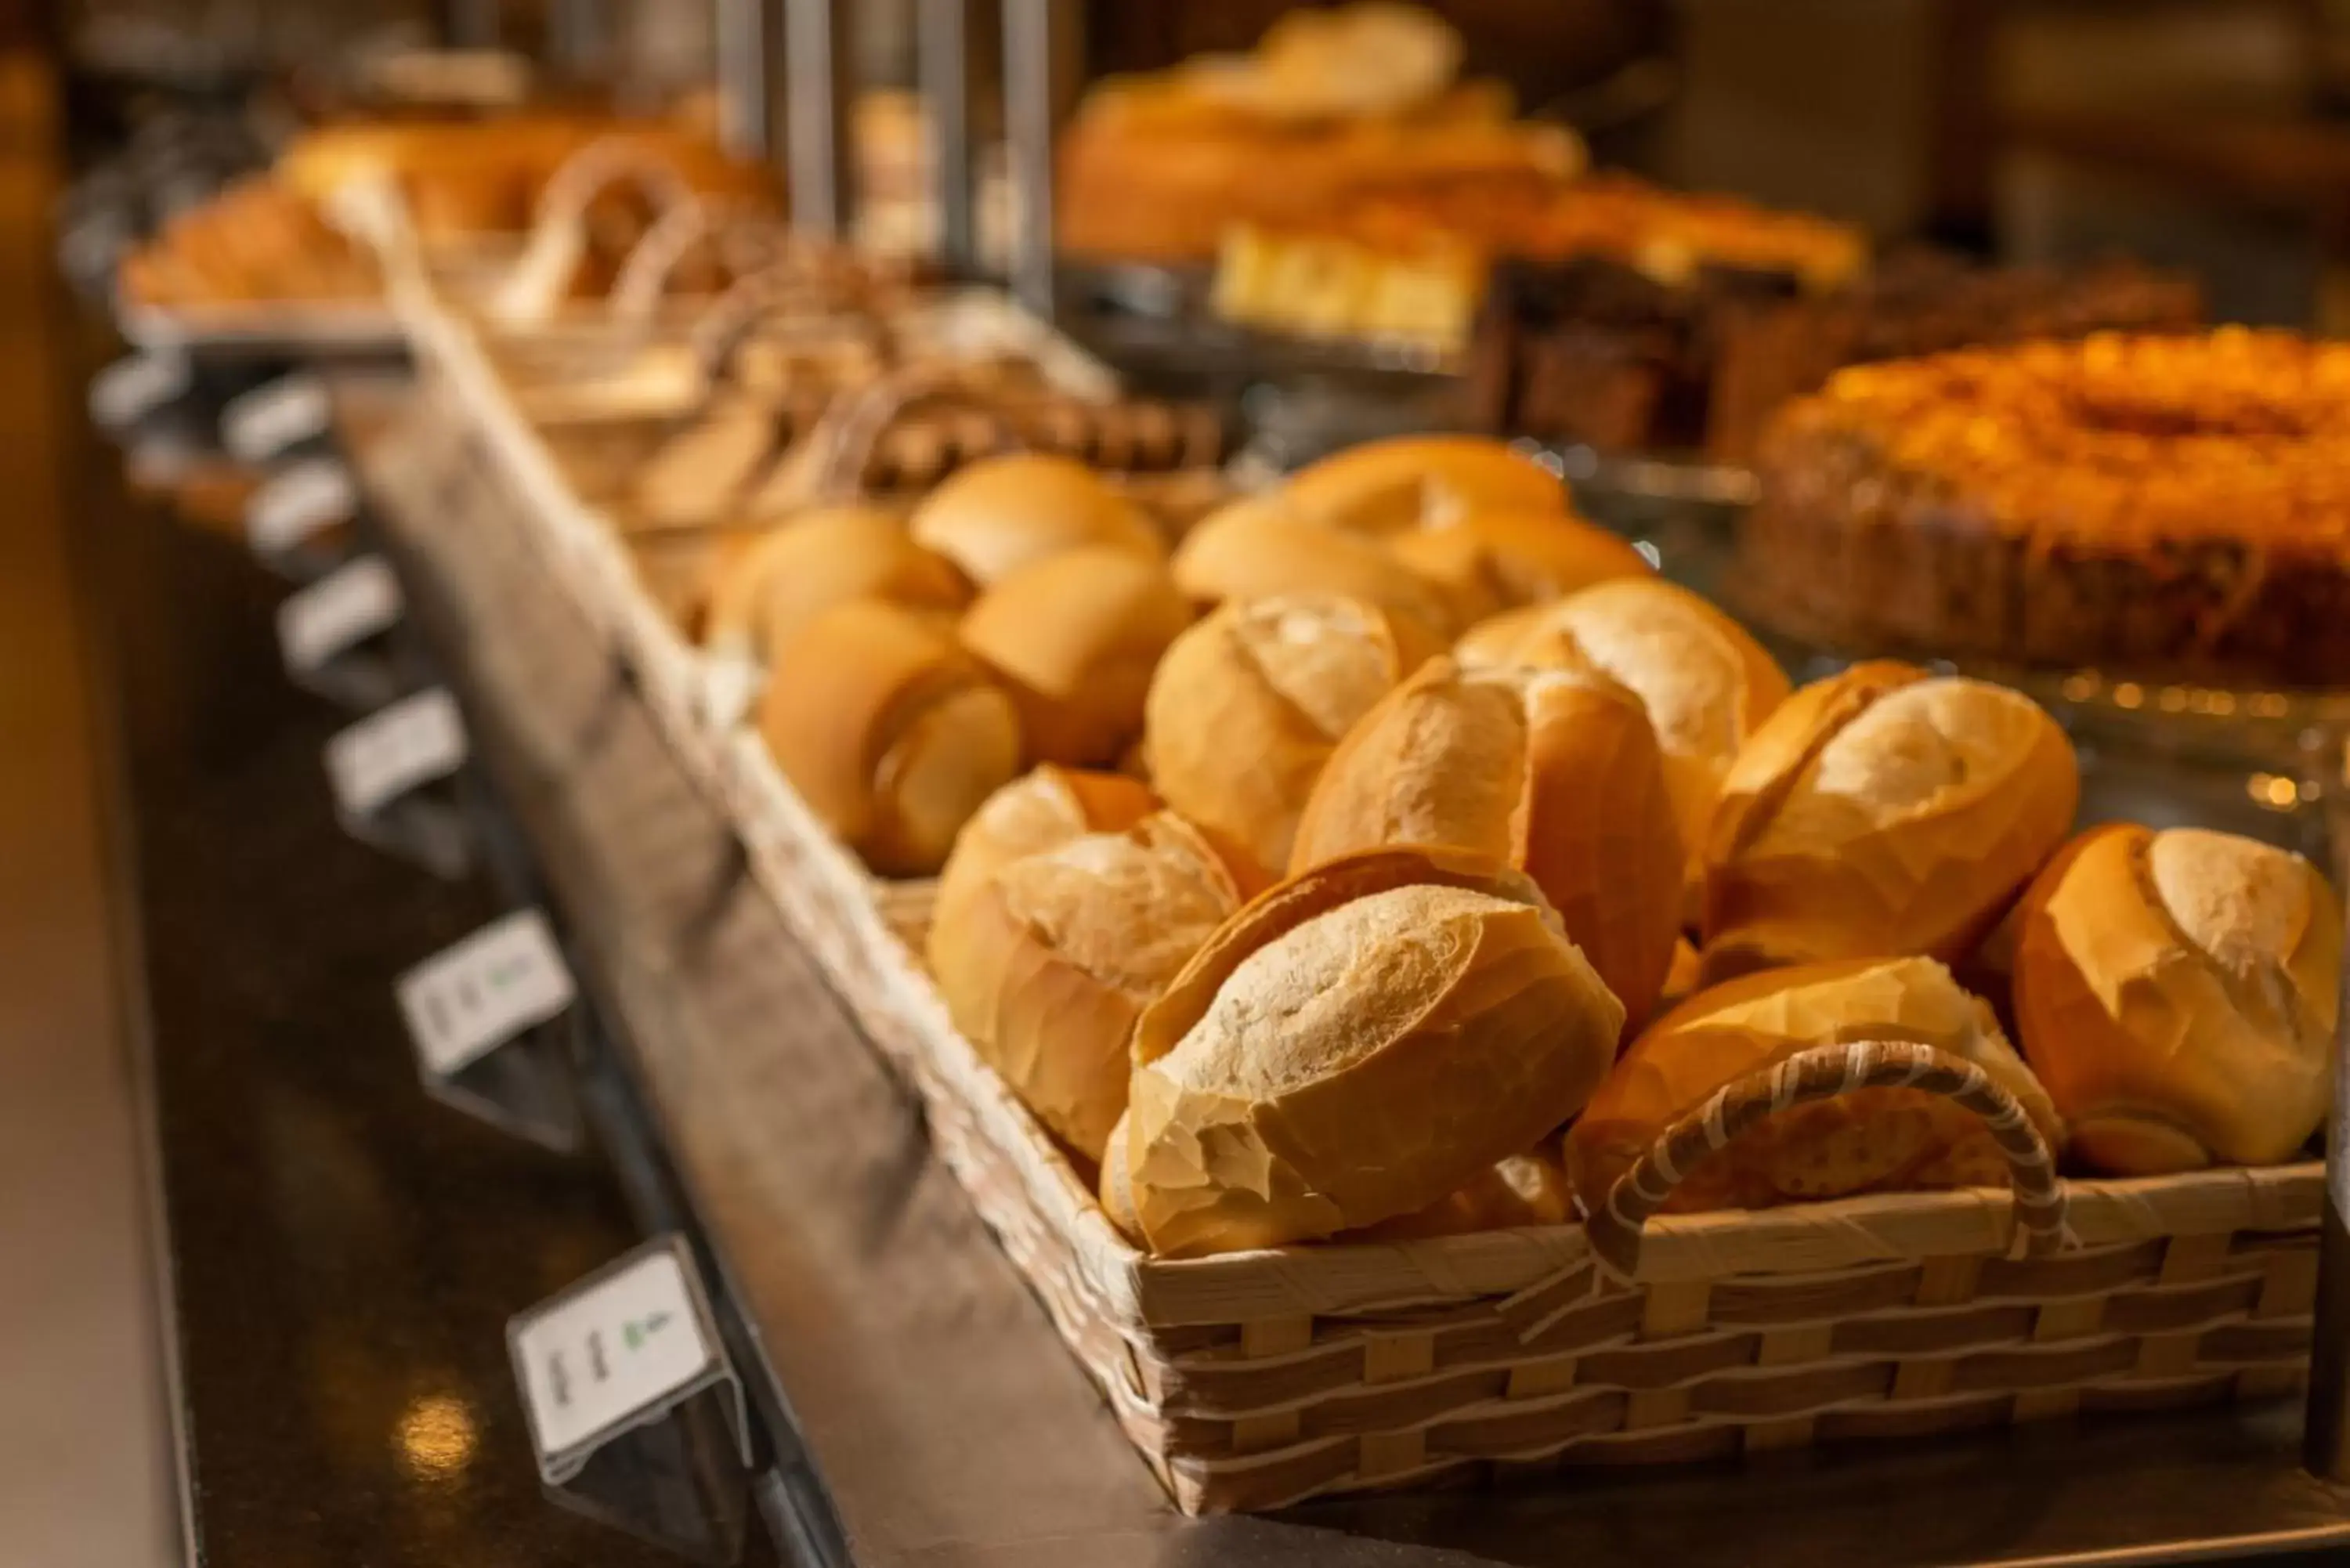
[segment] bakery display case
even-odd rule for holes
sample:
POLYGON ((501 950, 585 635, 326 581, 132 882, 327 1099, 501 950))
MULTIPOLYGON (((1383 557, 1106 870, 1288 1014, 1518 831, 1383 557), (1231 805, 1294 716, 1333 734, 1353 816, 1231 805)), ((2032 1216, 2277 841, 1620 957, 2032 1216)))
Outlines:
MULTIPOLYGON (((972 245, 984 155, 957 93, 917 101, 935 254, 868 243, 843 171, 858 134, 833 5, 753 8, 801 43, 788 146, 754 145, 742 101, 707 119, 540 109, 311 126, 121 251, 112 325, 138 347, 93 401, 130 449, 213 422, 249 472, 242 518, 184 535, 133 505, 104 591, 207 605, 240 646, 276 628, 295 731, 328 777, 269 830, 411 876, 423 925, 541 933, 527 964, 452 992, 461 1013, 528 974, 540 997, 468 1033, 418 999, 423 950, 390 972, 417 1059, 366 1179, 396 1209, 421 1127, 465 1108, 548 1146, 527 1179, 588 1195, 559 1245, 504 1202, 479 1222, 427 1181, 432 1267, 390 1299, 499 1329, 399 1440, 511 1468, 420 1552, 494 1529, 550 1554, 580 1539, 545 1501, 699 1558, 821 1563, 1870 1561, 1930 1564, 2289 1556, 2350 1546, 2339 1459, 2350 1237, 2331 1189, 2345 887, 2326 410, 2334 351, 2300 334, 2211 324, 2191 276, 2128 258, 2029 268, 1884 245, 1856 224, 1592 166, 1585 138, 1465 71, 1462 32, 1409 5, 1300 8, 1253 46, 1068 91, 1069 5, 1005 0, 1002 93, 1014 244, 997 279, 972 245), (695 1357, 581 1416, 576 1378, 680 1324, 695 1357), (280 334, 318 302, 359 299, 396 363, 280 334), (1182 305, 1150 344, 1087 306, 1103 270, 1182 305), (678 1293, 598 1329, 580 1314, 651 1266, 678 1293), (196 324, 221 306, 251 313, 265 354, 196 324)), ((191 1301, 234 1301, 205 1254, 211 1144, 161 1016, 172 1255, 191 1301)), ((260 1539, 212 1502, 289 1438, 246 1426, 211 1394, 182 1461, 208 1557, 260 1539)), ((182 1320, 182 1354, 214 1390, 244 1360, 215 1321, 182 1320)), ((387 1094, 380 1060, 312 1087, 356 1116, 387 1094)), ((155 867, 195 899, 214 874, 160 828, 155 867)), ((923 5, 909 47, 962 47, 971 17, 923 5)), ((726 61, 730 91, 774 94, 764 57, 726 61)), ((190 514, 207 509, 191 459, 160 487, 190 514)), ((299 1069, 265 1039, 248 1055, 256 1083, 299 1069)), ((194 775, 237 763, 157 738, 194 775)))

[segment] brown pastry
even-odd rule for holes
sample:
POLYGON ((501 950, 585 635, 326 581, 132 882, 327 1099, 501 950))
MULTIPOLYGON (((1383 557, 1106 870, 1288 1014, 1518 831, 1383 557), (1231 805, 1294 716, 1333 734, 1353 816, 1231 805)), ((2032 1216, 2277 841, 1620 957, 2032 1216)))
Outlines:
POLYGON ((1042 761, 1088 767, 1113 763, 1143 731, 1145 695, 1162 652, 1191 621, 1191 609, 1160 561, 1118 547, 1093 545, 1035 559, 1003 576, 974 604, 961 624, 962 641, 1001 678, 1020 711, 1031 756, 1042 761))
POLYGON ((942 865, 959 830, 987 797, 1018 773, 1022 742, 1014 705, 942 625, 914 611, 874 600, 852 600, 819 613, 775 649, 775 668, 760 702, 758 726, 779 767, 817 816, 879 875, 910 877, 932 874, 942 865))
POLYGON ((1460 846, 1512 865, 1532 877, 1558 913, 1566 933, 1621 1003, 1633 1029, 1648 1016, 1664 981, 1679 925, 1684 855, 1665 790, 1657 741, 1638 697, 1597 672, 1512 669, 1464 670, 1448 658, 1423 664, 1359 721, 1335 750, 1306 802, 1290 861, 1293 873, 1354 852, 1392 844, 1441 844, 1460 846))
MULTIPOLYGON (((1565 1137, 1566 1166, 1578 1204, 1587 1214, 1604 1204, 1613 1185, 1677 1119, 1702 1106, 1720 1087, 1812 1047, 1866 1040, 1920 1043, 1975 1065, 2016 1098, 2053 1149, 2062 1143, 2062 1126, 2047 1094, 2009 1044, 1988 1004, 1960 989, 1941 963, 1918 957, 1809 964, 1752 975, 1700 992, 1659 1019, 1633 1042, 1565 1137)), ((2007 1184, 2007 1166, 1982 1120, 1949 1100, 1909 1087, 1874 1087, 1788 1109, 1684 1173, 1665 1209, 1676 1212, 1769 1206, 1869 1192, 2007 1184)))
POLYGON ((2022 904, 2015 970, 2015 999, 2023 1050, 2074 1130, 2074 1152, 2093 1168, 2125 1175, 2161 1174, 2220 1164, 2271 1164, 2293 1158, 2319 1127, 2330 1102, 2342 950, 2341 902, 2324 877, 2302 857, 2252 840, 2200 829, 2106 826, 2076 838, 2038 877, 2022 904))
POLYGON ((1607 1071, 1623 1012, 1564 932, 1529 879, 1480 857, 1446 849, 1388 849, 1323 865, 1262 895, 1212 936, 1136 1024, 1127 1155, 1137 1220, 1153 1251, 1177 1257, 1276 1245, 1375 1224, 1435 1203, 1575 1114, 1607 1071))
POLYGON ((1145 708, 1145 762, 1154 784, 1178 811, 1236 841, 1263 867, 1287 866, 1299 812, 1337 740, 1394 685, 1441 646, 1416 618, 1336 594, 1308 592, 1228 602, 1170 644, 1152 680, 1145 708))
POLYGON ((929 945, 931 967, 956 1025, 1046 1127, 1088 1158, 1097 1159, 1127 1104, 1129 1038, 1135 1020, 1217 927, 1240 907, 1247 887, 1205 836, 1170 813, 1148 815, 1124 832, 1090 834, 1002 865, 973 891, 953 922, 933 924, 929 945))
POLYGON ((910 523, 914 539, 956 563, 975 582, 985 587, 1027 562, 1081 545, 1105 545, 1154 559, 1165 556, 1164 541, 1141 510, 1084 464, 1069 458, 1046 455, 1011 455, 972 462, 938 486, 916 510, 910 523))
POLYGON ((2069 832, 2080 791, 2077 763, 2062 729, 2029 698, 2002 687, 1883 661, 1861 664, 1796 692, 1757 731, 1726 777, 1708 842, 1702 933, 1709 974, 1717 977, 1760 965, 1918 952, 1956 962, 1970 950, 2069 832))

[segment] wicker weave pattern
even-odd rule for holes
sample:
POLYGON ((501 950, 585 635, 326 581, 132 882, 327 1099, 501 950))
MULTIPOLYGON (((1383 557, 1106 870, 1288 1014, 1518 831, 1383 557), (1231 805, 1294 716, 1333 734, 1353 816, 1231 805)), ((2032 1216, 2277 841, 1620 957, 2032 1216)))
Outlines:
MULTIPOLYGON (((1811 1443, 1947 1432, 2090 1410, 2131 1410, 2287 1392, 2306 1376, 2323 1171, 2316 1166, 2064 1186, 2074 1246, 2035 1253, 2023 1242, 2055 1209, 1991 1191, 1866 1198, 1760 1213, 1648 1217, 1633 1252, 1575 1226, 1386 1244, 1340 1244, 1170 1262, 1141 1256, 1107 1225, 1079 1174, 953 1028, 918 961, 928 889, 881 887, 812 819, 752 736, 708 732, 689 652, 633 583, 617 547, 598 547, 592 514, 547 493, 553 471, 487 376, 450 375, 517 480, 517 517, 561 585, 613 636, 686 763, 735 821, 753 872, 925 1109, 931 1137, 1142 1454, 1187 1511, 1268 1509, 1322 1493, 1399 1486, 1469 1470, 1674 1461, 1811 1443)), ((423 341, 460 358, 473 347, 446 335, 423 341)), ((1690 1162, 1702 1143, 1666 1149, 1667 1169, 1690 1162)))

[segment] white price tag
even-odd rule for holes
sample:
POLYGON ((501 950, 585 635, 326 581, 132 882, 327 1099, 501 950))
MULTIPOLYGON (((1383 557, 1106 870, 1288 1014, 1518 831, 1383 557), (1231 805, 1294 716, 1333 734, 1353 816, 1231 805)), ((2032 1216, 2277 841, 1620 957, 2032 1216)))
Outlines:
POLYGON ((559 1015, 576 998, 575 983, 541 910, 525 909, 501 919, 402 975, 397 983, 398 999, 425 1070, 433 1076, 449 1077, 517 1033, 559 1015))
POLYGON ((306 460, 288 466, 252 495, 246 514, 248 541, 255 550, 265 555, 282 555, 321 528, 349 519, 356 514, 359 499, 356 486, 347 467, 336 459, 321 457, 306 460))
POLYGON ((359 642, 389 628, 399 620, 405 607, 399 581, 385 560, 370 556, 353 561, 285 599, 276 615, 281 651, 286 667, 295 672, 313 671, 359 642))
POLYGON ((326 433, 330 422, 331 409, 326 387, 317 376, 299 371, 241 395, 226 405, 221 417, 222 441, 231 455, 252 463, 273 458, 296 443, 326 433))
POLYGON ((88 410, 93 421, 109 430, 124 428, 186 393, 192 381, 190 362, 184 354, 172 348, 140 351, 109 365, 94 377, 88 393, 88 410))
POLYGON ((437 687, 409 696, 344 729, 328 741, 324 756, 338 805, 350 815, 365 816, 408 790, 456 771, 468 754, 467 736, 454 700, 445 689, 437 687))
POLYGON ((543 1468, 559 1471, 561 1457, 665 1410, 678 1397, 723 1366, 703 1327, 684 1261, 668 1245, 646 1251, 516 1320, 509 1338, 543 1468))

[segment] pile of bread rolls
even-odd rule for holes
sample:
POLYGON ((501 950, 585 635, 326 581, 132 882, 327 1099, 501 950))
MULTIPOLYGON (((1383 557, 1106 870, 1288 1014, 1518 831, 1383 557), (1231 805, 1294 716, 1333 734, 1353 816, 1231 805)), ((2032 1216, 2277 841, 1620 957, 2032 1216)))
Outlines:
MULTIPOLYGON (((767 667, 757 722, 779 765, 824 820, 881 876, 941 876, 925 954, 956 1025, 1098 1184, 1112 1222, 1155 1254, 1186 1256, 1337 1237, 1385 1241, 1563 1220, 1595 1208, 1652 1142, 1727 1085, 1811 1047, 1872 1039, 1921 1043, 1982 1068, 2078 1174, 2144 1175, 2291 1159, 2309 1144, 2328 1103, 2342 920, 2333 889, 2301 857, 2216 832, 2106 826, 2074 837, 2078 765, 2063 730, 2027 697, 1987 682, 1875 661, 1796 691, 1743 628, 1575 513, 1553 475, 1496 443, 1417 437, 1352 450, 1205 517, 1180 537, 1077 463, 1024 456, 972 465, 901 516, 849 508, 786 523, 743 564, 711 620, 767 667)), ((1970 1114, 1918 1089, 1885 1086, 1787 1112, 1682 1175, 1668 1209, 1748 1208, 1858 1194, 2003 1184, 1999 1147, 1970 1114)))

